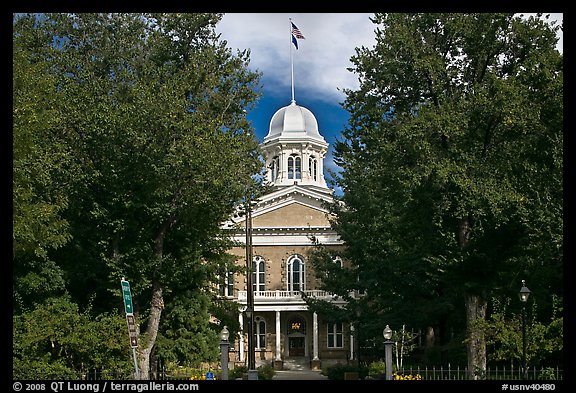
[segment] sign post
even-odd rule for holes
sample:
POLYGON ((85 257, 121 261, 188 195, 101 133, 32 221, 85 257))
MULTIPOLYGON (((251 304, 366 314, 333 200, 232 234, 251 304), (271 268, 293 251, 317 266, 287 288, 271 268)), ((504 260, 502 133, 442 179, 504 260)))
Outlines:
POLYGON ((123 298, 125 309, 126 314, 133 314, 133 307, 129 281, 124 280, 122 277, 121 283, 123 298))
POLYGON ((136 353, 136 349, 138 345, 136 328, 135 321, 133 313, 133 306, 132 299, 129 282, 122 278, 121 281, 121 285, 126 317, 130 342, 132 348, 136 379, 140 379, 140 375, 138 366, 136 353))

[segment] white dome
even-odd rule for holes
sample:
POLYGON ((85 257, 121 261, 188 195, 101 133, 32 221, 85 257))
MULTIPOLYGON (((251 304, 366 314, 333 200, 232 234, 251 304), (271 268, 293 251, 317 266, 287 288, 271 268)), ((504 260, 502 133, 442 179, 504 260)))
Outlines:
POLYGON ((304 107, 297 105, 294 100, 290 105, 280 108, 272 117, 270 123, 269 132, 264 141, 278 137, 287 138, 295 138, 300 139, 304 137, 312 138, 324 142, 324 138, 319 134, 317 120, 311 111, 304 107))

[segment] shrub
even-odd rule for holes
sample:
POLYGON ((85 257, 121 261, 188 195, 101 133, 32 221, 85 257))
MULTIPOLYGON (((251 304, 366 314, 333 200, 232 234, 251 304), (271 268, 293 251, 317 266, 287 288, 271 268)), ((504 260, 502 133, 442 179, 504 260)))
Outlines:
POLYGON ((344 380, 344 374, 348 372, 358 372, 361 379, 365 376, 357 366, 349 365, 344 365, 339 363, 335 365, 330 366, 325 369, 322 374, 327 375, 328 379, 335 380, 344 380))
POLYGON ((247 366, 243 365, 238 365, 229 371, 229 379, 232 380, 240 379, 244 377, 247 374, 248 370, 247 366))
POLYGON ((265 365, 260 366, 257 370, 258 372, 258 378, 261 380, 271 380, 275 374, 275 372, 274 368, 270 365, 265 365))
POLYGON ((375 379, 382 379, 384 378, 386 369, 384 361, 376 361, 371 363, 370 363, 368 367, 368 376, 375 379))

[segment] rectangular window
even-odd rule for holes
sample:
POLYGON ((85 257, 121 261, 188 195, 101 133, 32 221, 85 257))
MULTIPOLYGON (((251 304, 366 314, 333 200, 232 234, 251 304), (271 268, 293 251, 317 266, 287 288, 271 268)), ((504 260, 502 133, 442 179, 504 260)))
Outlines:
POLYGON ((225 297, 232 297, 234 293, 234 273, 228 272, 224 272, 226 273, 221 274, 219 278, 218 287, 219 295, 225 297))
POLYGON ((266 347, 265 338, 265 334, 260 334, 258 337, 258 345, 257 343, 258 348, 265 349, 266 347))
POLYGON ((227 296, 234 296, 234 273, 230 272, 228 272, 227 283, 227 296))
POLYGON ((263 271, 261 272, 259 272, 259 290, 261 291, 265 291, 265 272, 263 271))
POLYGON ((343 324, 339 322, 331 324, 327 324, 327 344, 328 348, 343 348, 343 324))

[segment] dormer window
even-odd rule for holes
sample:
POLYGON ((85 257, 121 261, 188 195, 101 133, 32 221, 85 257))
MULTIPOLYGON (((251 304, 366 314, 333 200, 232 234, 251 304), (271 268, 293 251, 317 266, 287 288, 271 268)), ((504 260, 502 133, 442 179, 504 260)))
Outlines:
POLYGON ((271 181, 274 182, 277 180, 279 172, 279 158, 280 157, 276 156, 272 159, 271 166, 271 181))
POLYGON ((301 159, 297 154, 293 154, 288 157, 288 179, 295 179, 300 180, 301 178, 301 159))
POLYGON ((309 175, 312 180, 317 181, 317 161, 316 157, 312 156, 310 156, 309 159, 309 175))

